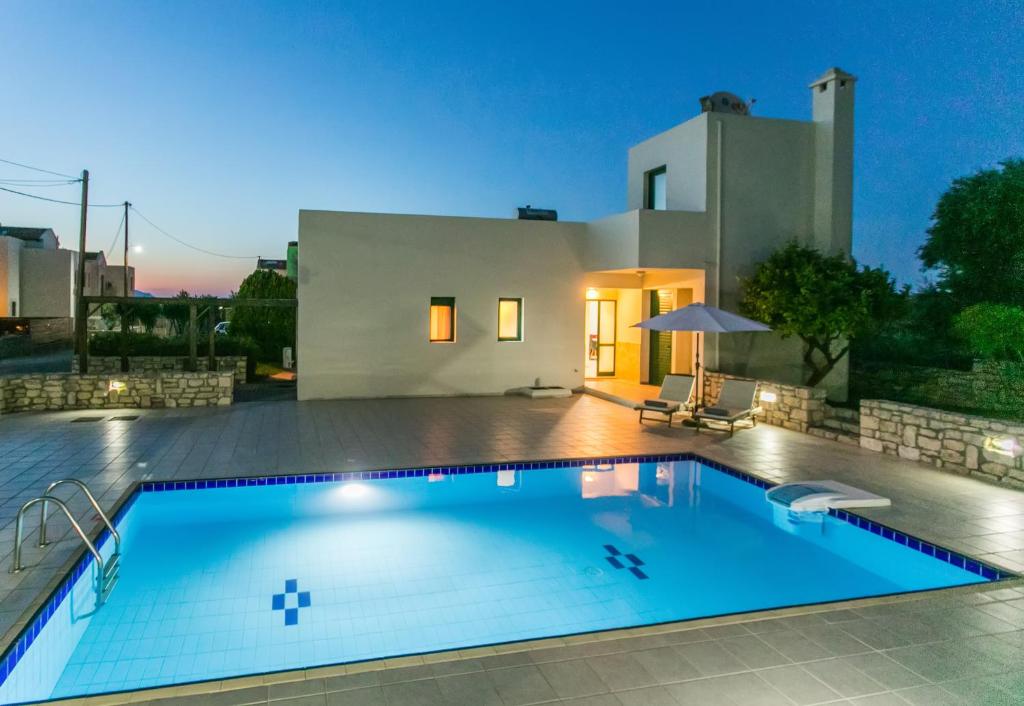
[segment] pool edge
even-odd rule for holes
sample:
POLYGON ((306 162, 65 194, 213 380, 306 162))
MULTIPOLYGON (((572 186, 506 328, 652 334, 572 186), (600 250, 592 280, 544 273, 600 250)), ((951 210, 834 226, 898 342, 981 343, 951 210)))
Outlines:
MULTIPOLYGON (((111 514, 115 528, 143 493, 257 487, 335 482, 385 480, 443 475, 467 475, 512 470, 540 470, 548 468, 569 468, 601 464, 697 461, 718 471, 763 489, 774 487, 777 483, 696 453, 687 451, 669 454, 588 457, 397 468, 389 468, 310 474, 282 474, 164 481, 150 480, 135 481, 115 502, 111 514)), ((33 601, 22 613, 29 618, 17 620, 7 634, 16 633, 0 647, 0 684, 2 684, 43 629, 74 583, 92 562, 92 555, 84 548, 67 560, 41 591, 43 598, 33 601)), ((981 577, 982 583, 898 593, 849 600, 864 601, 981 586, 1021 577, 1014 573, 914 536, 849 511, 829 510, 830 516, 981 577)), ((165 689, 282 673, 268 672, 201 682, 194 682, 150 688, 165 689)), ((98 548, 109 536, 109 531, 102 525, 89 535, 98 548)), ((125 692, 109 692, 68 699, 90 699, 151 690, 145 689, 125 692)), ((689 623, 693 621, 672 621, 639 627, 633 626, 616 630, 650 629, 660 625, 689 623)), ((743 612, 692 620, 711 620, 750 615, 743 612)), ((837 602, 798 605, 773 610, 803 609, 837 602)), ((539 639, 556 640, 591 633, 576 633, 539 639)), ((27 703, 60 703, 59 699, 27 703)), ((402 659, 401 655, 384 659, 402 659)))

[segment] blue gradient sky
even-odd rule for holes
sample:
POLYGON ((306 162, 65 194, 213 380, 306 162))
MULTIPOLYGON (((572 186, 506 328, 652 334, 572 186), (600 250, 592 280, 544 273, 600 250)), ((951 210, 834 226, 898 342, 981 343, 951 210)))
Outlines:
MULTIPOLYGON (((833 64, 859 75, 856 133, 855 254, 863 262, 888 265, 904 282, 920 280, 915 254, 936 199, 952 178, 1024 151, 1024 8, 1020 2, 644 3, 546 2, 491 3, 403 2, 51 2, 4 0, 0 5, 3 34, 0 157, 68 172, 91 169, 94 202, 132 201, 143 214, 179 237, 226 253, 282 257, 301 208, 501 216, 526 203, 557 208, 564 219, 590 219, 625 209, 626 148, 697 114, 699 96, 720 89, 758 98, 758 115, 806 119, 811 111, 807 84, 833 64)), ((136 218, 131 231, 145 251, 137 257, 139 287, 160 294, 180 289, 225 294, 252 268, 252 261, 221 260, 189 251, 157 234, 136 218)), ((75 208, 45 204, 0 192, 0 222, 13 225, 52 225, 71 248, 78 240, 75 208)), ((121 216, 115 209, 95 209, 91 214, 90 248, 108 248, 121 216)), ((0 164, 0 178, 34 176, 0 164)), ((71 187, 37 192, 75 200, 71 187)))

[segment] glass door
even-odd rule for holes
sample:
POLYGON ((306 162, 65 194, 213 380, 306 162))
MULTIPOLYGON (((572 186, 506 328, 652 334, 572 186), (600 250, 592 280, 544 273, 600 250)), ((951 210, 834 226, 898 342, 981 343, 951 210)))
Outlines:
POLYGON ((613 300, 587 300, 587 327, 588 345, 586 365, 586 376, 591 377, 609 377, 615 375, 615 355, 617 312, 617 302, 613 300))

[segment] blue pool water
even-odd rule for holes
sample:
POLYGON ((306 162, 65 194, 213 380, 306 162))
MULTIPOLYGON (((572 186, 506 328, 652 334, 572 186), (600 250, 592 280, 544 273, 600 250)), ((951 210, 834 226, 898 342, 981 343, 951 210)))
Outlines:
POLYGON ((980 576, 834 517, 796 523, 764 500, 764 489, 693 460, 359 481, 142 493, 120 521, 123 537, 121 579, 104 606, 94 611, 86 572, 0 686, 1 703, 100 693, 803 604, 981 582, 980 576))

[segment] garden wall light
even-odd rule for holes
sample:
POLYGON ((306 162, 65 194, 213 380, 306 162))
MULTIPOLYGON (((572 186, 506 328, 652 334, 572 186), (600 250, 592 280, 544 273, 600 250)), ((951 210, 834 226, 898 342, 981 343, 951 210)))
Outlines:
POLYGON ((127 383, 123 381, 111 380, 108 385, 108 392, 114 392, 119 393, 123 392, 127 390, 127 383))
POLYGON ((1013 458, 1020 456, 1024 453, 1024 449, 1017 438, 1010 436, 988 436, 985 441, 984 448, 999 454, 1013 458))
POLYGON ((775 403, 777 400, 777 396, 775 392, 769 391, 762 391, 759 397, 760 401, 766 403, 775 403))

